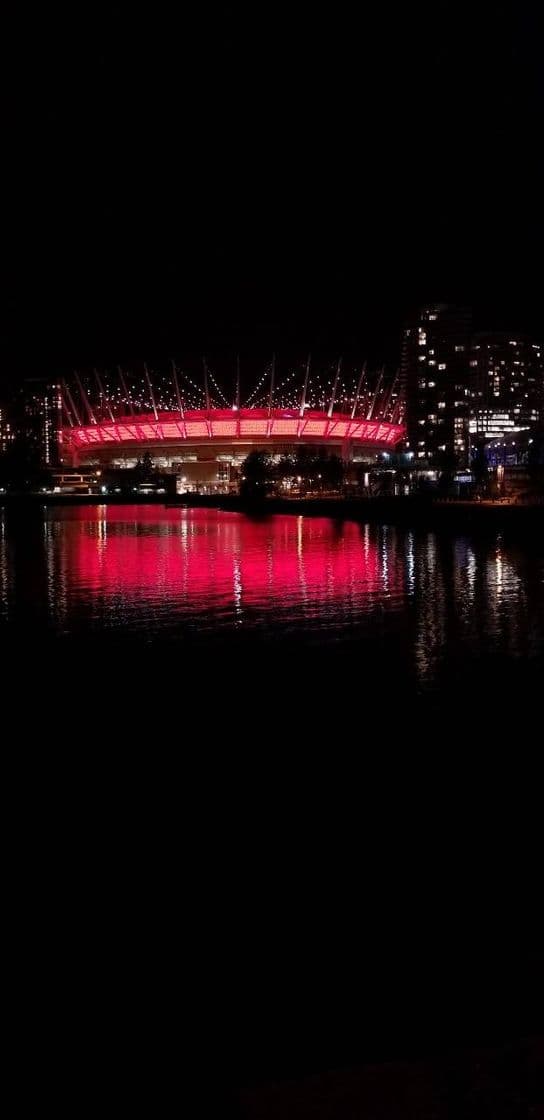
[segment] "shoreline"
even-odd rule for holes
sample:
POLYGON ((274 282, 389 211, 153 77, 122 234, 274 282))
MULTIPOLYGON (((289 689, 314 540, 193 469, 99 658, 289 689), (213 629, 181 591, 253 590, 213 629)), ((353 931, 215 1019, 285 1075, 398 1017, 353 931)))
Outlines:
POLYGON ((215 509, 257 516, 284 514, 339 518, 359 521, 380 522, 418 527, 452 526, 456 528, 544 528, 544 503, 519 503, 484 501, 442 500, 425 496, 388 496, 368 498, 317 497, 313 498, 267 498, 263 500, 253 500, 234 495, 159 495, 151 494, 139 496, 82 494, 0 494, 0 507, 21 510, 47 506, 150 505, 168 508, 215 509))

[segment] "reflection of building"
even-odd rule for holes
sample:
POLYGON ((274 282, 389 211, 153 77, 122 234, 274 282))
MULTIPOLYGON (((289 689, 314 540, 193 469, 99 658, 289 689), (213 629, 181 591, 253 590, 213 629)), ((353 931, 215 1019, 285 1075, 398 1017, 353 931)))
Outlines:
POLYGON ((506 442, 515 446, 518 433, 528 432, 538 426, 543 414, 544 370, 544 348, 518 335, 495 332, 473 336, 470 353, 471 385, 471 414, 470 429, 472 442, 478 437, 491 441, 506 442))
POLYGON ((409 443, 416 465, 438 467, 443 464, 465 466, 469 456, 469 368, 467 360, 470 337, 470 312, 466 309, 444 304, 430 304, 421 309, 406 326, 403 332, 401 375, 407 398, 407 419, 409 443))
POLYGON ((24 383, 16 403, 14 415, 14 423, 15 437, 23 443, 29 455, 42 467, 54 466, 59 460, 59 442, 62 426, 62 410, 61 389, 59 384, 45 379, 27 379, 24 383))

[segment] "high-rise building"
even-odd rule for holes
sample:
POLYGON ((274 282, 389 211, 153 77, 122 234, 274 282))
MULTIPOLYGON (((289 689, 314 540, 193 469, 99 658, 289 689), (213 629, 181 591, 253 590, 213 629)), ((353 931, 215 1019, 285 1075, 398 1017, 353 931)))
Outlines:
POLYGON ((13 429, 9 417, 8 411, 4 405, 0 405, 0 454, 5 453, 9 448, 13 440, 13 429))
POLYGON ((24 383, 15 406, 14 417, 14 429, 16 438, 24 445, 29 458, 42 467, 50 467, 59 464, 59 441, 62 425, 62 408, 61 387, 59 383, 44 379, 27 379, 24 383))
POLYGON ((408 322, 403 331, 401 369, 402 384, 406 394, 408 439, 415 464, 439 469, 443 466, 466 466, 469 461, 470 368, 467 360, 470 343, 471 314, 468 309, 447 304, 427 304, 408 322))
POLYGON ((516 437, 535 429, 544 420, 544 347, 518 334, 496 332, 474 335, 471 344, 469 361, 471 373, 471 416, 470 423, 471 441, 506 441, 515 446, 516 437))

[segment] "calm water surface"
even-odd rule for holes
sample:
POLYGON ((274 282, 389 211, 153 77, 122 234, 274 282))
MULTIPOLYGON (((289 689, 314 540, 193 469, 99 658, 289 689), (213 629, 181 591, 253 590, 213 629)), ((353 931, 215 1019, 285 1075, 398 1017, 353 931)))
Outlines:
MULTIPOLYGON (((497 797, 494 784, 500 758, 506 756, 508 790, 524 744, 540 745, 544 620, 544 550, 541 545, 293 516, 253 519, 233 513, 140 506, 84 506, 0 513, 0 629, 2 704, 13 695, 18 718, 4 725, 4 757, 24 768, 16 805, 13 837, 31 836, 28 876, 16 876, 34 900, 34 868, 48 836, 58 828, 58 851, 43 864, 43 908, 49 914, 54 865, 60 867, 59 893, 69 901, 70 921, 88 925, 95 954, 104 926, 90 923, 89 885, 96 877, 99 905, 111 905, 104 881, 123 910, 132 888, 138 915, 147 890, 153 922, 158 921, 169 989, 172 959, 182 946, 192 980, 182 975, 184 1007, 207 1071, 226 1060, 246 1072, 332 1068, 398 1033, 413 1044, 415 1007, 429 1034, 450 1037, 452 1000, 459 999, 459 1021, 476 1021, 475 992, 485 1015, 503 1019, 520 969, 504 914, 513 914, 525 940, 522 909, 505 885, 510 866, 518 889, 530 844, 512 861, 513 799, 497 797), (497 875, 500 916, 480 955, 459 946, 477 927, 477 900, 489 909, 490 875, 497 875), (475 788, 476 822, 485 821, 482 853, 470 833, 467 806, 475 788), (83 824, 85 839, 65 877, 86 791, 91 803, 83 824), (106 874, 88 874, 102 836, 106 874), (484 811, 497 806, 501 831, 493 833, 484 811), (475 697, 481 699, 482 736, 474 735, 475 697), (477 884, 473 898, 459 902, 472 873, 477 884), (481 796, 474 776, 478 756, 485 774, 481 796), (525 698, 536 699, 537 719, 527 720, 525 698), (6 687, 6 669, 16 663, 14 688, 6 687), (488 725, 493 712, 501 719, 496 738, 488 725), (457 869, 463 842, 469 851, 461 873, 457 869), (501 753, 503 727, 511 738, 501 753)), ((127 971, 129 1009, 141 960, 140 946, 127 971)))
POLYGON ((441 677, 466 672, 472 663, 516 662, 535 668, 541 664, 544 646, 544 549, 536 544, 508 544, 498 535, 480 540, 464 536, 284 515, 256 519, 230 512, 108 505, 47 508, 33 512, 4 510, 0 516, 0 636, 71 639, 89 637, 104 640, 140 638, 146 643, 174 642, 244 648, 257 643, 296 643, 323 649, 354 650, 366 662, 401 669, 421 688, 436 687, 441 677))

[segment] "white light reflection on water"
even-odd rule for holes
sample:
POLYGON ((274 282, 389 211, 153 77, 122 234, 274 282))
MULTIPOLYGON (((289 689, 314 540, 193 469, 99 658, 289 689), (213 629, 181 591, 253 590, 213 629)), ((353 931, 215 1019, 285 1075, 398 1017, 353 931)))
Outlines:
POLYGON ((0 511, 0 618, 7 618, 8 613, 9 595, 9 576, 10 568, 8 558, 8 546, 5 522, 5 516, 4 511, 2 508, 0 511))
POLYGON ((386 656, 424 686, 448 665, 462 673, 464 663, 500 652, 517 657, 541 655, 544 629, 544 551, 516 549, 500 541, 477 541, 464 535, 444 535, 321 518, 278 516, 251 519, 231 512, 104 506, 52 508, 30 519, 0 517, 0 622, 7 627, 22 617, 27 627, 65 634, 104 633, 140 634, 151 642, 167 637, 204 640, 236 633, 263 638, 308 638, 315 642, 353 643, 373 657, 386 656))

